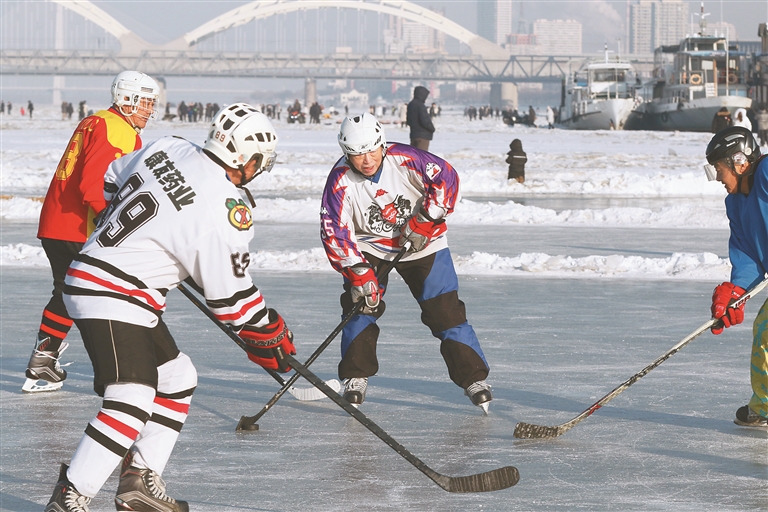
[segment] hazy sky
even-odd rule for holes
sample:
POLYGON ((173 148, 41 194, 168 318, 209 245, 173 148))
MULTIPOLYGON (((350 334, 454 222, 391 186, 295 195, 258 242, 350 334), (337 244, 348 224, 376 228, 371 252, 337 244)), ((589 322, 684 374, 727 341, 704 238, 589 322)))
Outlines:
MULTIPOLYGON (((148 0, 110 1, 94 2, 144 38, 154 43, 166 42, 176 38, 217 16, 249 2, 239 1, 182 0, 176 1, 148 0)), ((615 48, 617 39, 625 39, 626 0, 536 0, 532 1, 514 2, 513 13, 513 24, 517 28, 522 7, 523 18, 530 23, 538 19, 575 19, 583 24, 583 43, 585 52, 599 51, 605 42, 615 48)), ((709 12, 708 22, 724 20, 735 25, 740 40, 758 40, 757 26, 768 19, 768 0, 720 0, 704 2, 705 12, 709 12)), ((413 2, 426 7, 444 9, 447 17, 471 30, 476 32, 476 0, 417 0, 413 2)), ((688 0, 692 14, 700 11, 700 2, 688 0)), ((308 4, 323 3, 319 0, 308 4)))

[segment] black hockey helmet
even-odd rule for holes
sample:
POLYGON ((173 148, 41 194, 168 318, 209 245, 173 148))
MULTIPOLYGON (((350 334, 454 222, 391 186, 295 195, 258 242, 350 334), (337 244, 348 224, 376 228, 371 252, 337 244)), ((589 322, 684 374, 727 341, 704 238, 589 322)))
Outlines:
MULTIPOLYGON (((757 161, 761 155, 759 146, 750 130, 741 126, 733 126, 722 130, 713 136, 706 149, 706 157, 709 164, 705 166, 705 170, 710 181, 715 180, 716 174, 713 166, 717 162, 723 160, 731 167, 736 163, 753 163, 757 161)), ((754 172, 754 169, 750 169, 748 173, 754 172)))

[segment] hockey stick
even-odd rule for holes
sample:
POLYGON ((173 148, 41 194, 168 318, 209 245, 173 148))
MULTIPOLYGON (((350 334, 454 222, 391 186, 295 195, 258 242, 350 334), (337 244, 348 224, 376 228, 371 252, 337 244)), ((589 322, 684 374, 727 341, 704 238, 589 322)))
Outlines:
POLYGON ((460 477, 450 477, 436 472, 389 435, 380 427, 326 384, 289 354, 284 355, 286 360, 296 372, 318 388, 345 411, 439 486, 446 491, 460 493, 496 491, 513 486, 519 481, 519 473, 516 467, 506 466, 482 473, 460 477))
MULTIPOLYGON (((694 339, 721 320, 712 318, 690 334, 657 359, 604 396, 580 414, 568 422, 553 427, 537 425, 521 422, 516 424, 513 435, 516 438, 531 439, 552 438, 560 436, 591 415, 597 410, 610 401, 652 370, 660 365, 666 360, 679 351, 694 339)), ((733 303, 730 307, 738 307, 768 286, 768 278, 766 278, 733 303)))
MULTIPOLYGON (((449 492, 484 492, 500 490, 513 486, 519 481, 519 473, 516 467, 507 466, 483 473, 460 477, 451 477, 437 473, 390 436, 376 424, 351 404, 292 356, 281 351, 282 356, 285 360, 295 371, 299 375, 308 381, 389 446, 443 489, 449 492)), ((245 349, 247 345, 235 332, 228 328, 221 329, 239 346, 245 349)), ((213 316, 216 322, 221 323, 213 316)))
MULTIPOLYGON (((295 373, 272 398, 264 406, 255 416, 242 416, 236 428, 236 431, 247 431, 258 430, 258 426, 256 423, 283 395, 288 387, 292 385, 299 378, 299 374, 295 373)), ((304 364, 307 368, 312 364, 349 322, 363 307, 364 303, 362 300, 355 304, 353 308, 350 312, 337 326, 324 341, 311 355, 304 364)), ((408 245, 401 249, 397 254, 394 259, 387 263, 380 271, 377 279, 381 279, 389 273, 407 252, 408 245)))
MULTIPOLYGON (((266 371, 280 384, 297 399, 301 401, 312 401, 325 398, 325 395, 321 391, 314 387, 305 389, 296 388, 291 385, 293 383, 287 383, 278 373, 273 370, 265 368, 266 371)), ((231 332, 231 328, 220 322, 201 300, 182 284, 178 284, 178 289, 196 306, 210 318, 221 329, 228 334, 231 332)), ((335 379, 331 379, 326 383, 337 391, 341 390, 341 385, 339 381, 335 379)), ((257 425, 252 431, 258 429, 257 425)))

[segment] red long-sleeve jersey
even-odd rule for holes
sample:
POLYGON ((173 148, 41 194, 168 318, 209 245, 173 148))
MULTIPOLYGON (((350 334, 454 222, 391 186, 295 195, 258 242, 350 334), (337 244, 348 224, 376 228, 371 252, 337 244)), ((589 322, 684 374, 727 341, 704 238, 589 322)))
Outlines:
POLYGON ((103 190, 104 176, 110 163, 119 158, 133 151, 141 148, 142 143, 138 134, 125 118, 112 106, 87 117, 77 126, 57 167, 44 201, 39 222, 38 238, 44 238, 84 243, 93 228, 93 219, 106 205, 103 190))

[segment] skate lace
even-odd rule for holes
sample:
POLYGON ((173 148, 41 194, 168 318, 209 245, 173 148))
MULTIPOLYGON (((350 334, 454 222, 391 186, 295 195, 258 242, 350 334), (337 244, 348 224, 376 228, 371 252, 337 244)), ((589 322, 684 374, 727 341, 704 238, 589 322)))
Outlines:
POLYGON ((68 347, 70 345, 66 342, 62 342, 60 346, 58 351, 42 351, 35 348, 34 352, 36 356, 49 358, 53 360, 54 364, 54 369, 57 371, 61 371, 62 366, 66 367, 72 364, 71 362, 63 365, 60 364, 59 360, 61 356, 68 347))
POLYGON ((465 392, 467 396, 472 396, 479 392, 489 390, 492 388, 483 380, 471 384, 466 388, 465 392))
POLYGON ((166 485, 163 479, 153 471, 150 470, 147 474, 145 481, 148 489, 152 496, 160 500, 170 503, 176 503, 176 500, 172 498, 165 493, 166 489, 166 485))
POLYGON ((89 512, 89 505, 91 498, 80 494, 70 487, 65 494, 64 503, 67 507, 69 512, 89 512))
POLYGON ((364 392, 367 387, 367 379, 363 378, 351 378, 347 383, 345 387, 345 391, 351 391, 364 392))

